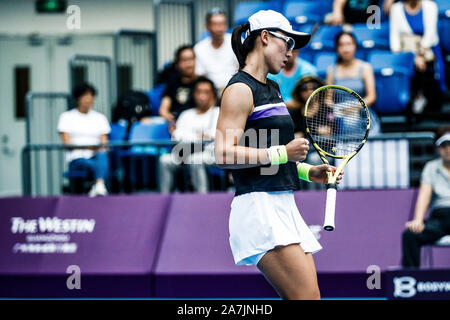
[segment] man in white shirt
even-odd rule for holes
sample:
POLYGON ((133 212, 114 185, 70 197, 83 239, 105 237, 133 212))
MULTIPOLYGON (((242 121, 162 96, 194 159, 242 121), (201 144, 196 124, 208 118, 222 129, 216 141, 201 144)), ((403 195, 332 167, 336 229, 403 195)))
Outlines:
POLYGON ((220 97, 223 90, 226 86, 232 75, 236 73, 239 65, 231 46, 231 34, 227 33, 227 18, 225 12, 220 9, 216 8, 210 11, 206 16, 206 28, 211 35, 197 43, 194 47, 196 58, 196 74, 204 76, 212 80, 218 90, 220 97))
MULTIPOLYGON (((174 127, 169 128, 173 140, 184 142, 197 142, 214 140, 219 112, 219 107, 216 106, 217 100, 217 96, 216 89, 212 81, 205 77, 199 77, 194 81, 193 88, 193 100, 196 107, 183 111, 180 115, 174 127)), ((214 164, 213 143, 209 143, 203 151, 182 155, 182 159, 179 158, 180 155, 175 152, 162 155, 160 159, 159 175, 161 192, 165 193, 169 193, 173 186, 174 175, 180 163, 181 162, 188 165, 190 170, 192 183, 195 191, 205 193, 208 191, 208 182, 206 170, 206 165, 214 164)), ((175 146, 174 151, 178 150, 175 146)))
POLYGON ((74 149, 66 153, 66 160, 69 165, 69 173, 80 172, 84 173, 95 178, 95 183, 89 192, 89 196, 107 195, 107 190, 105 184, 105 180, 107 176, 109 167, 109 160, 105 149, 98 146, 100 144, 104 144, 108 143, 108 134, 110 131, 110 126, 106 117, 102 114, 93 110, 92 109, 96 92, 95 88, 87 84, 83 84, 73 89, 72 95, 76 103, 76 108, 65 112, 60 115, 58 125, 58 131, 62 138, 63 143, 69 145, 92 146, 90 147, 74 149))

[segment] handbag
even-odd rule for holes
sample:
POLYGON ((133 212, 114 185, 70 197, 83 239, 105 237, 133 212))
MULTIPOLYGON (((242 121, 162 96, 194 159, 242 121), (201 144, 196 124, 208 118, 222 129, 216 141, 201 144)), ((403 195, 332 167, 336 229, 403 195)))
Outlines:
POLYGON ((422 48, 420 44, 422 37, 422 36, 414 34, 401 34, 400 39, 400 43, 401 51, 412 52, 424 56, 426 62, 430 62, 435 60, 435 57, 433 51, 429 48, 422 48))

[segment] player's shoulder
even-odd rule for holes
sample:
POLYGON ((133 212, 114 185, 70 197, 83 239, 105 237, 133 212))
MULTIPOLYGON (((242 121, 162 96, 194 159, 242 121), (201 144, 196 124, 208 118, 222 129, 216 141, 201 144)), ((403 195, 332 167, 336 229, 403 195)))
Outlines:
POLYGON ((247 82, 235 82, 228 85, 224 90, 222 95, 221 104, 221 108, 229 109, 230 108, 235 109, 235 108, 244 110, 249 111, 253 105, 253 94, 252 89, 247 82))

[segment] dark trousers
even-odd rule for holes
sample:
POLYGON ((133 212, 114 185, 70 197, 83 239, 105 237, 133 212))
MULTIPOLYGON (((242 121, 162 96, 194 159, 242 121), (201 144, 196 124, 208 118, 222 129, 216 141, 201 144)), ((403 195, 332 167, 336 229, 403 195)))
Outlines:
POLYGON ((450 234, 450 208, 440 208, 432 211, 429 218, 425 222, 425 229, 419 234, 414 233, 409 230, 405 230, 403 233, 402 242, 402 266, 405 268, 416 268, 420 266, 420 256, 421 246, 434 243, 443 236, 450 234))
POLYGON ((443 98, 442 94, 439 88, 439 83, 434 77, 434 63, 432 62, 427 63, 427 68, 424 72, 420 72, 416 70, 415 75, 413 79, 411 85, 412 97, 413 101, 415 97, 421 90, 427 100, 427 104, 423 112, 426 113, 440 112, 443 98))

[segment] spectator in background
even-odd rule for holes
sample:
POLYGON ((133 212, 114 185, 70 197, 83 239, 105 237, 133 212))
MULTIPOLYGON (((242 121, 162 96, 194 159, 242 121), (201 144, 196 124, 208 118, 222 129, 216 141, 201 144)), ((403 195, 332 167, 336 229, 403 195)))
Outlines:
MULTIPOLYGON (((172 139, 181 142, 199 142, 203 141, 214 140, 219 112, 219 107, 217 107, 217 92, 213 82, 207 78, 201 76, 194 81, 193 86, 193 99, 195 107, 188 110, 183 111, 176 122, 176 128, 171 127, 171 131, 172 139)), ((205 193, 208 191, 208 182, 206 170, 206 165, 214 164, 213 142, 206 146, 204 151, 195 153, 189 155, 183 154, 184 163, 189 165, 192 183, 195 191, 205 193)), ((160 167, 159 171, 161 192, 168 193, 172 190, 173 186, 174 174, 180 163, 178 155, 171 153, 160 156, 160 167)))
POLYGON ((83 84, 73 89, 72 95, 76 103, 76 108, 72 109, 61 114, 59 120, 57 128, 62 138, 63 144, 75 146, 77 145, 92 146, 92 147, 73 149, 66 154, 66 159, 69 165, 69 172, 86 172, 86 176, 91 176, 95 178, 95 183, 89 192, 89 196, 103 196, 108 194, 105 183, 108 173, 109 163, 108 156, 105 148, 97 146, 100 144, 107 144, 110 127, 107 118, 102 114, 92 109, 96 92, 95 88, 88 84, 83 84))
MULTIPOLYGON (((295 138, 306 138, 306 122, 304 114, 305 110, 306 102, 313 91, 325 85, 324 81, 315 75, 306 75, 299 80, 295 85, 295 87, 292 92, 292 98, 293 98, 291 106, 288 110, 292 118, 294 125, 294 132, 295 138)), ((318 165, 322 164, 322 161, 317 153, 311 147, 304 162, 314 165, 318 165)), ((326 187, 319 184, 301 181, 302 189, 322 189, 326 187)), ((330 122, 329 126, 325 126, 322 128, 322 132, 332 132, 334 124, 330 122)), ((330 109, 331 113, 332 109, 330 109)))
POLYGON ((216 87, 220 96, 223 89, 227 84, 233 74, 237 72, 238 68, 238 63, 231 46, 231 34, 227 33, 227 17, 225 12, 218 8, 215 8, 206 14, 206 28, 210 35, 196 44, 194 48, 196 57, 196 74, 205 76, 213 81, 216 87))
POLYGON ((415 58, 414 60, 416 72, 411 86, 414 100, 413 107, 413 112, 417 113, 421 113, 424 108, 428 110, 433 109, 439 111, 442 101, 442 93, 446 91, 445 78, 444 62, 439 44, 439 40, 437 27, 438 15, 438 9, 436 4, 432 1, 407 0, 395 3, 391 6, 390 19, 390 47, 393 52, 407 51, 411 51, 415 53, 415 58))
POLYGON ((386 16, 389 16, 390 11, 392 4, 396 1, 398 0, 384 0, 383 5, 383 11, 386 16))
POLYGON ((376 92, 374 72, 370 64, 356 58, 355 55, 357 46, 355 37, 351 32, 343 31, 338 34, 335 39, 335 47, 337 54, 337 63, 327 69, 327 83, 339 85, 349 88, 353 90, 362 97, 369 109, 371 122, 370 133, 371 136, 381 133, 380 120, 371 106, 376 102, 376 92))
POLYGON ((312 75, 306 75, 299 80, 295 85, 295 87, 292 92, 292 101, 291 105, 288 109, 294 123, 294 133, 296 138, 304 138, 306 134, 306 126, 304 118, 304 114, 306 102, 312 92, 325 84, 321 79, 316 76, 312 75))
POLYGON ((275 75, 269 74, 268 78, 277 82, 280 88, 280 92, 285 103, 288 108, 292 107, 294 102, 293 101, 292 93, 294 89, 296 82, 304 76, 307 75, 316 75, 317 71, 316 67, 307 61, 299 57, 298 58, 299 50, 300 49, 292 50, 292 55, 288 59, 287 63, 280 73, 275 75))
POLYGON ((353 24, 358 23, 366 23, 370 16, 373 15, 373 12, 367 13, 367 8, 372 5, 379 5, 380 0, 333 0, 333 12, 325 17, 325 23, 333 25, 353 24))
POLYGON ((173 124, 177 117, 185 110, 189 108, 191 104, 189 99, 193 85, 193 83, 197 76, 195 72, 195 53, 193 47, 190 45, 183 45, 177 49, 175 56, 174 63, 178 72, 174 77, 170 77, 163 95, 159 111, 160 116, 169 121, 169 123, 173 124))
POLYGON ((406 223, 406 229, 403 233, 402 242, 402 264, 404 268, 420 267, 420 254, 421 246, 434 243, 443 236, 450 234, 450 126, 446 126, 439 129, 436 135, 435 145, 439 153, 440 158, 427 162, 422 173, 420 186, 414 213, 414 218, 406 223), (426 213, 430 208, 431 212, 428 219, 424 220, 426 213))

